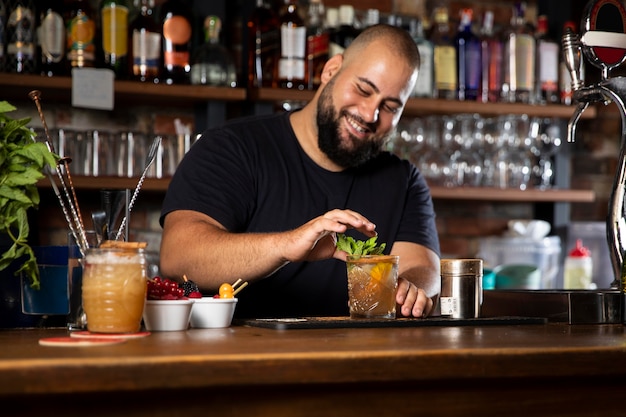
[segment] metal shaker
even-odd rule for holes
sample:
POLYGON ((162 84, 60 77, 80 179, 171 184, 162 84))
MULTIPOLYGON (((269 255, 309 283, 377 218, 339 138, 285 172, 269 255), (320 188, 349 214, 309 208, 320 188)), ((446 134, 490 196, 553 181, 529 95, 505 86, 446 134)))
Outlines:
POLYGON ((441 295, 440 299, 441 315, 461 319, 476 318, 480 317, 483 294, 482 286, 483 264, 483 259, 441 259, 441 295))

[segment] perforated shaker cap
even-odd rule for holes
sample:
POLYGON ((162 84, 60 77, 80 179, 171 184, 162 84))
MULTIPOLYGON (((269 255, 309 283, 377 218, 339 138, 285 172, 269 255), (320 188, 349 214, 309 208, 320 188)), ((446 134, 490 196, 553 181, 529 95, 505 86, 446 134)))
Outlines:
POLYGON ((483 272, 483 259, 471 258, 473 259, 442 259, 440 263, 441 267, 441 275, 471 275, 482 276, 483 272))

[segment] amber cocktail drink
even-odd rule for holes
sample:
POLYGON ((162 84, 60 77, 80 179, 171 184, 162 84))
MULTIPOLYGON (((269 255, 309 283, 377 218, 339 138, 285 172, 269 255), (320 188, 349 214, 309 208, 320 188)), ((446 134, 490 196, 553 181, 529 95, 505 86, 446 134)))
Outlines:
POLYGON ((83 308, 87 317, 87 327, 89 331, 101 333, 132 333, 140 330, 141 323, 147 289, 147 272, 145 256, 142 249, 97 248, 88 250, 85 257, 82 287, 83 308))
POLYGON ((349 297, 350 318, 380 318, 393 319, 396 315, 396 295, 399 257, 390 255, 367 255, 363 256, 347 256, 347 270, 349 297))

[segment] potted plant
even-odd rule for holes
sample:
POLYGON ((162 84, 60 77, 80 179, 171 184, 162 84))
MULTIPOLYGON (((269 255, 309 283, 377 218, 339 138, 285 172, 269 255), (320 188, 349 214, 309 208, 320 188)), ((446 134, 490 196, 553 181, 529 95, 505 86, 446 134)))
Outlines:
POLYGON ((35 254, 32 248, 28 243, 29 231, 29 225, 27 215, 28 210, 32 208, 38 208, 40 198, 36 182, 44 178, 44 171, 47 166, 56 167, 58 156, 51 152, 45 143, 35 141, 35 133, 27 127, 30 118, 18 119, 12 118, 6 114, 16 110, 14 106, 5 101, 0 101, 0 235, 8 236, 10 247, 0 255, 0 271, 5 269, 14 262, 23 261, 22 265, 16 270, 15 275, 24 274, 29 280, 32 288, 39 288, 39 271, 35 254))

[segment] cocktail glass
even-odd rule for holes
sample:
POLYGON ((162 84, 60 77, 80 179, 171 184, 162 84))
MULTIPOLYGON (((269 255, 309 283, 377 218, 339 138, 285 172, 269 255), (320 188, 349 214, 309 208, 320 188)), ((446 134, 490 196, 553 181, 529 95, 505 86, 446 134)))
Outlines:
POLYGON ((140 330, 142 317, 147 291, 147 269, 145 255, 143 249, 113 248, 96 248, 88 250, 85 256, 82 289, 83 306, 87 319, 87 328, 90 332, 101 333, 133 333, 140 330))
POLYGON ((366 318, 371 319, 375 318, 392 319, 396 318, 396 296, 399 256, 387 255, 374 255, 354 256, 347 257, 347 270, 349 297, 349 309, 351 318, 366 318))

